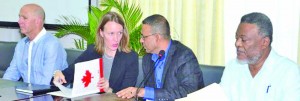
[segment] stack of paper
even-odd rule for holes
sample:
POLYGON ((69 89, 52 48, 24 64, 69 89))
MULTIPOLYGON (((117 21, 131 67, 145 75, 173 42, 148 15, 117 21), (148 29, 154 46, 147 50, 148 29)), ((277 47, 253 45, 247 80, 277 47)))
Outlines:
POLYGON ((229 101, 224 91, 219 84, 215 83, 212 84, 206 87, 194 92, 187 95, 187 97, 178 99, 175 100, 178 101, 229 101))

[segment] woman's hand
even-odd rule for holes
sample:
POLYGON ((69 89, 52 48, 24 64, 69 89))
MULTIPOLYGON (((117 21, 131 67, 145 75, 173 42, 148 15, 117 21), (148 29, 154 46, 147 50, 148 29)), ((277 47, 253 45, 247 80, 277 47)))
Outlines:
POLYGON ((58 70, 54 72, 54 78, 53 76, 54 80, 53 78, 53 83, 56 82, 61 83, 59 84, 67 83, 65 79, 65 77, 61 71, 59 70, 58 70))
POLYGON ((109 86, 109 81, 108 80, 104 78, 100 78, 97 85, 99 88, 99 89, 103 89, 106 93, 112 93, 112 90, 109 86))

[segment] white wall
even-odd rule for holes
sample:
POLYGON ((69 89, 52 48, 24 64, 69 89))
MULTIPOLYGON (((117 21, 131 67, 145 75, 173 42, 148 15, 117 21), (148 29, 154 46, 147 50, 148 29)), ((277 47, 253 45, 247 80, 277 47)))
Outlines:
POLYGON ((35 3, 41 6, 45 10, 46 16, 45 23, 48 24, 58 24, 60 23, 55 20, 61 17, 59 16, 73 16, 77 18, 78 18, 84 22, 87 22, 88 2, 88 0, 0 0, 1 1, 0 6, 0 21, 18 22, 18 16, 20 8, 24 5, 30 3, 35 3))
POLYGON ((19 29, 11 28, 0 28, 0 41, 15 42, 19 41, 21 38, 21 34, 19 33, 19 29))
POLYGON ((235 33, 240 20, 243 15, 252 12, 261 12, 267 15, 271 19, 273 26, 273 41, 272 46, 280 55, 285 56, 296 62, 297 60, 298 44, 298 40, 300 12, 300 4, 299 0, 225 0, 224 5, 224 29, 225 43, 224 41, 225 47, 225 64, 232 59, 236 57, 234 44, 235 40, 235 33))
MULTIPOLYGON (((46 15, 46 19, 45 23, 48 24, 59 24, 56 20, 60 18, 60 16, 64 15, 65 16, 73 16, 79 19, 84 22, 87 22, 88 2, 90 0, 0 0, 1 1, 0 6, 0 21, 18 22, 18 14, 21 7, 25 4, 30 3, 34 3, 38 4, 44 8, 46 15)), ((21 39, 21 35, 19 32, 19 28, 9 28, 1 27, 0 30, 0 41, 16 42, 20 40, 21 39)), ((68 35, 68 36, 61 38, 60 39, 60 40, 62 44, 65 48, 75 48, 74 41, 73 39, 78 39, 81 37, 74 35, 68 35)), ((97 0, 91 0, 91 5, 95 6, 99 6, 99 1, 97 0)), ((55 33, 55 31, 47 30, 48 33, 55 33)))

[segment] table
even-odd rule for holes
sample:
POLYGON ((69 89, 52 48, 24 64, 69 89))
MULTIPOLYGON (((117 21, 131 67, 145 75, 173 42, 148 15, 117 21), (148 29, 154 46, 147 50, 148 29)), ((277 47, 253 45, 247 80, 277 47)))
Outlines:
POLYGON ((62 97, 49 95, 47 94, 34 97, 29 98, 35 101, 134 101, 134 99, 125 99, 119 98, 113 93, 105 93, 103 94, 95 94, 87 95, 79 97, 73 98, 69 99, 71 98, 66 98, 62 97))
POLYGON ((13 87, 21 85, 26 85, 27 83, 17 81, 13 81, 7 80, 0 78, 0 90, 2 88, 13 87))
POLYGON ((28 95, 22 94, 16 92, 15 87, 17 86, 26 85, 28 84, 23 82, 13 81, 7 80, 0 78, 0 101, 8 101, 22 99, 30 98, 32 96, 28 95))
POLYGON ((39 95, 35 96, 28 94, 20 93, 15 90, 16 88, 16 86, 27 85, 27 83, 14 81, 6 80, 0 78, 0 101, 4 101, 19 100, 24 100, 43 101, 74 101, 72 100, 81 101, 134 101, 134 99, 125 99, 119 98, 113 93, 95 94, 87 95, 70 99, 68 98, 61 97, 57 96, 53 96, 48 94, 39 95))

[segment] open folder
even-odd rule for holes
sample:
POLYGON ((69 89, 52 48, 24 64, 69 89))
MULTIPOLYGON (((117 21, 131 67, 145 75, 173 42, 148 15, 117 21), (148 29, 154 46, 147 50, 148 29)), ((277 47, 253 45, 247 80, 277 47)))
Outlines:
POLYGON ((88 61, 77 63, 75 65, 75 71, 74 77, 73 88, 68 88, 64 86, 57 82, 54 82, 55 86, 56 86, 61 90, 59 91, 47 93, 49 94, 57 96, 67 97, 68 98, 72 98, 90 94, 98 93, 100 91, 98 87, 97 86, 97 82, 99 81, 100 73, 100 69, 102 74, 103 74, 102 58, 98 59, 96 59, 88 61))

